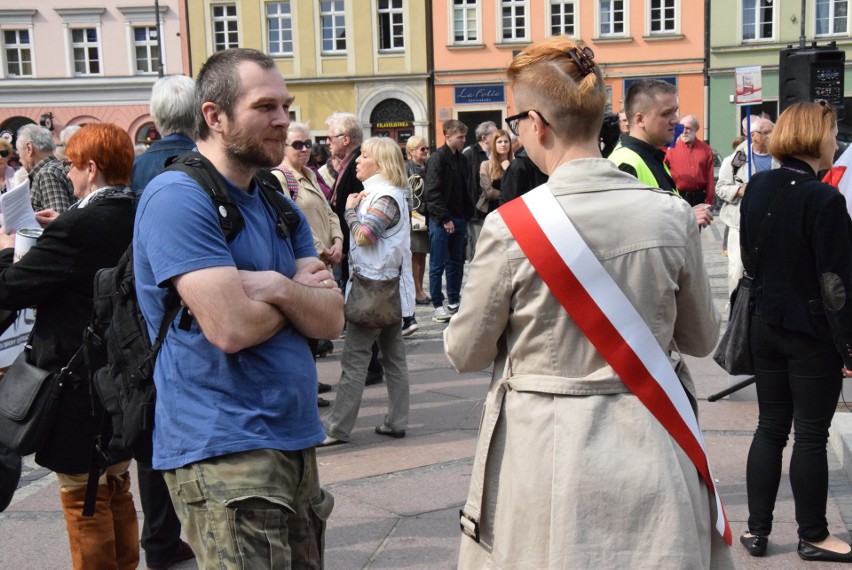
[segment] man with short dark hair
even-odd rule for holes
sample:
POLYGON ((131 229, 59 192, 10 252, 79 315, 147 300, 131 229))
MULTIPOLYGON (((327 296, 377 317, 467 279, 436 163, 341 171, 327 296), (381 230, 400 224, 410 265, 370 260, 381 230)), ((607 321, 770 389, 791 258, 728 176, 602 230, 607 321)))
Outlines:
POLYGON ((277 222, 276 210, 254 182, 256 171, 281 164, 292 98, 272 58, 256 50, 234 49, 214 53, 201 68, 196 79, 197 149, 226 181, 232 199, 243 220, 243 229, 227 242, 215 206, 207 193, 184 172, 166 171, 150 182, 140 200, 134 233, 134 262, 138 300, 153 339, 172 295, 178 295, 186 310, 170 325, 153 373, 157 392, 153 466, 162 471, 200 568, 322 567, 324 526, 334 500, 319 486, 315 447, 325 436, 316 406, 317 375, 307 338, 336 338, 343 325, 342 297, 330 273, 316 256, 309 224, 294 206, 298 224, 285 232, 277 222))
POLYGON ((30 199, 33 209, 37 212, 42 210, 51 209, 59 213, 65 212, 76 199, 73 193, 73 187, 66 175, 66 171, 63 165, 54 155, 56 145, 48 129, 39 125, 29 124, 19 129, 17 134, 16 149, 23 167, 27 170, 30 183, 30 199))
MULTIPOLYGON (((475 131, 476 141, 462 151, 467 161, 468 169, 468 191, 474 204, 478 201, 482 190, 480 180, 480 165, 490 158, 492 138, 498 126, 492 121, 486 121, 479 124, 475 131)), ((465 256, 467 260, 472 260, 475 254, 476 243, 486 214, 475 209, 473 217, 468 223, 467 230, 466 251, 465 256)))
POLYGON ((467 162, 462 153, 468 127, 458 120, 450 120, 443 123, 445 143, 430 156, 426 165, 424 192, 429 220, 430 254, 430 294, 435 312, 432 319, 437 322, 448 322, 453 314, 458 311, 463 273, 467 222, 473 215, 474 206, 468 189, 467 162), (446 272, 448 308, 443 307, 442 280, 446 272))
MULTIPOLYGON (((629 134, 622 134, 619 143, 608 158, 617 165, 619 169, 634 176, 647 185, 676 193, 677 189, 668 167, 665 163, 665 152, 660 147, 667 145, 674 139, 675 127, 679 124, 677 89, 671 84, 662 80, 650 79, 642 79, 634 82, 628 89, 625 99, 625 109, 629 126, 629 134)), ((701 204, 692 208, 700 227, 708 226, 714 217, 708 205, 701 204)))

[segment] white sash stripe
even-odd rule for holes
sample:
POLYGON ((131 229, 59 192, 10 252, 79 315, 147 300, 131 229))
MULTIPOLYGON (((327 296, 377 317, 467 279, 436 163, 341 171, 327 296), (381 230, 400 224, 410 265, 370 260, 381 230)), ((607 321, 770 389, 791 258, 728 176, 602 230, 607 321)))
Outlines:
MULTIPOLYGON (((533 216, 562 259, 608 319, 621 334, 627 343, 664 391, 706 455, 706 447, 694 412, 684 390, 668 358, 641 316, 590 249, 546 184, 522 196, 533 216)), ((724 536, 724 523, 721 503, 718 492, 714 492, 718 514, 716 524, 717 530, 724 536)))

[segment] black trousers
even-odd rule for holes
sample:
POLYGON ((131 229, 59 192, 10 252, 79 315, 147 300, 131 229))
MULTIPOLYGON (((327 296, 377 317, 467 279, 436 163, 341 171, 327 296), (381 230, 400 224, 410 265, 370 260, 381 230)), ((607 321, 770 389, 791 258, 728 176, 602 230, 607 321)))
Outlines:
POLYGON ((828 535, 826 507, 828 487, 827 446, 828 432, 842 385, 842 361, 831 343, 767 324, 755 315, 751 322, 751 347, 754 360, 759 412, 759 421, 747 459, 747 483, 749 514, 748 525, 750 533, 768 537, 772 528, 773 512, 782 469, 782 454, 792 426, 795 430, 790 469, 790 480, 793 493, 799 537, 810 542, 823 541, 828 535))
POLYGON ((137 473, 141 504, 144 516, 141 545, 145 552, 145 558, 148 566, 157 567, 165 566, 174 554, 180 542, 181 525, 177 516, 161 471, 154 470, 149 462, 137 460, 137 473))
POLYGON ((706 190, 689 191, 679 190, 680 195, 693 207, 697 205, 702 204, 706 202, 706 190))

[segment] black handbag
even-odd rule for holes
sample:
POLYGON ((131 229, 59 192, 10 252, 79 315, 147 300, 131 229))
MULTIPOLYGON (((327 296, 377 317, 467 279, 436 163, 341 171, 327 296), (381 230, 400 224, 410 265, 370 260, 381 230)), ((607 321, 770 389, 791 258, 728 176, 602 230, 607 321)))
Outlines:
POLYGON ((351 286, 344 307, 344 314, 346 321, 363 327, 374 328, 384 328, 395 324, 400 325, 402 318, 399 281, 399 276, 389 280, 378 280, 367 278, 353 271, 351 286))
POLYGON ((82 349, 77 351, 67 366, 57 373, 47 371, 28 363, 29 349, 25 348, 17 357, 0 381, 0 444, 21 456, 25 456, 38 451, 54 422, 58 407, 60 393, 64 382, 69 379, 82 360, 82 349))
POLYGON ((761 225, 751 257, 753 268, 746 268, 743 276, 739 281, 736 289, 732 295, 728 325, 712 357, 724 370, 733 375, 745 375, 754 373, 753 361, 750 349, 750 326, 753 307, 752 287, 753 279, 750 274, 757 269, 762 247, 770 227, 776 216, 774 214, 781 203, 790 193, 794 186, 794 182, 788 182, 775 196, 761 225))
POLYGON ((734 294, 734 298, 727 328, 713 356, 714 360, 729 373, 733 375, 753 374, 754 372, 749 342, 752 301, 751 296, 751 290, 752 278, 745 274, 740 280, 734 294))

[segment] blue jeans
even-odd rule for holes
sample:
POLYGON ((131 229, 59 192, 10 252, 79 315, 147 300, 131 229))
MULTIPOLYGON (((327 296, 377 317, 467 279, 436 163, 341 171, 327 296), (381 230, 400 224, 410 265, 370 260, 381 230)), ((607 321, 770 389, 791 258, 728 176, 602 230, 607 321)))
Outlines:
POLYGON ((442 277, 446 271, 447 293, 447 299, 450 304, 458 304, 460 300, 460 294, 462 282, 467 224, 466 219, 453 217, 452 221, 455 227, 454 233, 449 234, 441 224, 429 219, 430 255, 430 294, 434 308, 442 306, 444 299, 442 291, 442 277))

